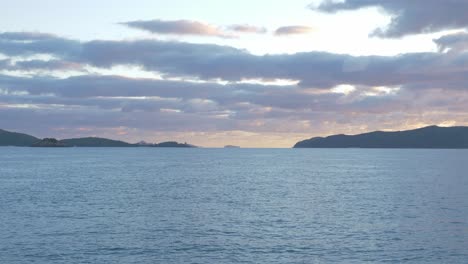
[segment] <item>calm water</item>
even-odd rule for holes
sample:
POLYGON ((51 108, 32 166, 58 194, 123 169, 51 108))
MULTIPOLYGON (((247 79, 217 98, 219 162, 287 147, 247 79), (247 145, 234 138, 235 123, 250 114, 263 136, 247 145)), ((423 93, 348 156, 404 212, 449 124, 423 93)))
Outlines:
POLYGON ((468 150, 317 150, 309 149, 259 150, 233 149, 78 149, 41 149, 0 147, 0 263, 282 263, 468 263, 468 150))

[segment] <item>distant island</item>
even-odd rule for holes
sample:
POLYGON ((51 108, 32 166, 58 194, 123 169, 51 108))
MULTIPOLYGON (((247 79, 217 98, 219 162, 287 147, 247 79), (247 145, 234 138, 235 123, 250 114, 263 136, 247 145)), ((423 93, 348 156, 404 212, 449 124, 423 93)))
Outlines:
POLYGON ((173 141, 168 141, 170 142, 166 142, 158 143, 156 144, 143 142, 137 143, 138 146, 143 147, 151 147, 170 148, 196 148, 196 146, 186 143, 180 143, 173 141))
POLYGON ((335 135, 327 137, 317 137, 302 141, 295 144, 294 148, 429 148, 452 149, 463 149, 468 148, 468 127, 446 127, 431 126, 413 130, 392 132, 387 132, 379 131, 356 135, 335 135))
POLYGON ((225 145, 227 146, 224 146, 224 148, 232 148, 237 149, 242 147, 239 146, 229 145, 225 145))
POLYGON ((133 144, 122 141, 114 140, 103 138, 94 137, 78 138, 58 140, 54 138, 48 138, 40 139, 33 136, 21 133, 12 132, 0 129, 0 146, 34 147, 106 147, 150 147, 173 148, 196 148, 196 146, 185 143, 180 143, 172 141, 153 144, 146 143, 144 144, 139 143, 133 144))

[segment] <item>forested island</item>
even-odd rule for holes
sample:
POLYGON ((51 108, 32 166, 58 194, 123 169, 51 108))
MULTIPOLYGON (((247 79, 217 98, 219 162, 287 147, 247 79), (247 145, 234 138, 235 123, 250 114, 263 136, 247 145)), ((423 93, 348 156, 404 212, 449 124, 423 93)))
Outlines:
MULTIPOLYGON (((316 137, 296 143, 293 148, 420 148, 463 149, 468 148, 468 127, 448 127, 431 126, 412 130, 391 132, 379 131, 355 135, 334 135, 326 137, 316 137)), ((171 148, 196 148, 196 146, 186 143, 180 143, 173 141, 158 143, 151 143, 141 142, 133 144, 122 141, 96 137, 77 138, 58 140, 54 138, 48 138, 40 139, 33 136, 21 133, 11 132, 0 129, 0 146, 39 147, 148 147, 171 148)), ((240 148, 237 146, 233 146, 229 145, 224 148, 240 148)))
POLYGON ((378 131, 355 135, 336 135, 325 137, 317 137, 302 141, 297 143, 293 148, 429 148, 452 149, 463 149, 468 148, 468 127, 445 127, 431 126, 413 130, 389 132, 378 131))
POLYGON ((7 131, 0 129, 0 146, 34 147, 158 147, 171 148, 169 147, 178 148, 195 148, 196 146, 186 143, 180 143, 172 141, 153 144, 133 144, 122 141, 103 138, 95 137, 77 138, 58 140, 54 138, 48 138, 40 139, 33 136, 21 133, 7 131))

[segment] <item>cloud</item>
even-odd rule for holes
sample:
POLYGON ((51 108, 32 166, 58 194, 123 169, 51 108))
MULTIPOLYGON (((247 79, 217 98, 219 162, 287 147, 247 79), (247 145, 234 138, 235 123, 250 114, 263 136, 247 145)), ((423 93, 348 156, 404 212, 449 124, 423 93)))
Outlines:
POLYGON ((322 52, 305 52, 293 54, 253 55, 247 51, 227 46, 155 40, 106 40, 78 41, 48 34, 13 32, 0 34, 0 67, 29 71, 22 77, 0 73, 0 120, 10 128, 48 129, 60 126, 70 129, 85 127, 106 130, 122 127, 145 131, 166 131, 179 132, 195 130, 199 132, 242 131, 252 133, 306 133, 310 131, 337 132, 343 129, 402 128, 404 123, 439 123, 445 119, 468 124, 468 97, 466 92, 468 55, 460 49, 466 38, 464 34, 449 35, 434 41, 443 49, 452 48, 451 52, 408 53, 397 56, 355 56, 322 52), (81 72, 79 76, 57 78, 45 75, 49 71, 54 73, 87 66, 101 70, 124 65, 133 65, 160 75, 162 80, 97 75, 81 72), (344 83, 355 88, 347 94, 338 93, 333 88, 344 83), (290 85, 266 85, 264 80, 291 80, 290 85), (386 89, 395 89, 390 93, 382 92, 386 89), (256 80, 247 84, 246 80, 256 80))
POLYGON ((58 70, 61 71, 83 71, 83 65, 78 63, 65 61, 61 60, 51 59, 53 60, 23 60, 17 61, 13 63, 9 60, 7 65, 6 63, 2 65, 2 61, 0 61, 0 69, 4 68, 2 69, 13 71, 54 71, 58 70))
POLYGON ((463 64, 468 62, 467 56, 461 56, 454 58, 441 53, 410 53, 397 56, 354 56, 321 52, 308 52, 292 54, 282 54, 258 56, 232 47, 204 44, 196 44, 147 40, 148 41, 94 41, 83 44, 82 52, 77 59, 95 66, 107 68, 117 65, 135 65, 140 66, 149 71, 154 71, 167 76, 172 76, 196 78, 203 80, 210 80, 219 79, 227 81, 239 81, 247 79, 283 79, 299 81, 301 87, 329 89, 341 84, 376 86, 396 86, 416 83, 430 87, 433 82, 452 80, 465 80, 464 76, 466 70, 463 64))
POLYGON ((263 34, 267 33, 267 29, 263 27, 259 27, 245 24, 239 24, 235 25, 231 25, 227 28, 230 30, 239 33, 246 33, 263 34))
MULTIPOLYGON (((90 65, 98 68, 107 69, 121 65, 138 66, 145 70, 154 72, 166 77, 190 78, 204 80, 221 80, 235 82, 248 79, 273 80, 277 79, 298 81, 300 86, 304 88, 329 89, 342 84, 370 86, 395 86, 416 87, 428 89, 446 84, 446 89, 460 89, 465 87, 468 58, 466 54, 461 53, 455 56, 449 54, 432 52, 403 54, 398 56, 355 56, 322 52, 307 52, 292 54, 279 54, 258 56, 237 48, 210 44, 200 44, 154 40, 112 41, 99 40, 84 42, 80 42, 53 36, 45 40, 32 38, 19 43, 7 40, 0 35, 0 52, 7 56, 20 56, 25 57, 45 53, 61 61, 53 64, 63 64, 64 69, 69 65, 90 65)), ((42 63, 35 62, 37 68, 42 63)), ((44 62, 46 68, 49 62, 44 62)))
MULTIPOLYGON (((71 136, 108 135, 103 131, 126 130, 131 136, 127 139, 135 142, 141 139, 150 140, 151 138, 138 138, 139 133, 165 133, 169 136, 179 133, 205 133, 197 138, 199 140, 213 134, 234 131, 263 134, 282 133, 287 143, 285 147, 293 144, 296 139, 291 137, 291 133, 302 133, 302 138, 340 132, 354 133, 361 131, 390 128, 411 128, 417 124, 438 124, 450 120, 458 124, 468 123, 468 94, 462 90, 430 89, 432 90, 404 89, 390 95, 383 94, 372 96, 365 95, 368 91, 372 91, 374 87, 356 87, 356 90, 347 95, 327 92, 313 93, 295 85, 281 86, 272 86, 257 84, 240 84, 196 83, 184 81, 172 81, 92 75, 72 77, 62 79, 38 76, 30 77, 17 77, 0 75, 0 119, 4 128, 49 136, 61 137, 59 131, 68 131, 67 137, 71 136), (83 134, 81 128, 89 128, 89 134, 83 134)), ((114 134, 109 135, 114 138, 123 138, 114 134)), ((257 144, 265 143, 261 139, 257 144)))
MULTIPOLYGON (((300 111, 329 112, 344 112, 348 111, 377 112, 382 113, 386 111, 405 110, 396 105, 405 106, 416 104, 410 96, 417 94, 421 103, 423 97, 438 99, 445 98, 447 104, 453 94, 463 94, 463 90, 454 90, 450 92, 435 88, 431 90, 403 90, 392 94, 380 93, 373 87, 358 87, 349 94, 340 94, 332 92, 311 93, 295 85, 277 86, 254 84, 238 84, 198 83, 183 81, 172 81, 136 78, 125 78, 118 76, 106 76, 94 75, 70 77, 65 79, 46 77, 17 77, 0 75, 0 87, 5 87, 0 92, 0 98, 4 100, 8 98, 18 100, 13 103, 27 103, 78 106, 94 106, 105 109, 113 109, 126 112, 135 111, 158 111, 162 108, 171 109, 178 109, 185 113, 202 113, 229 111, 236 113, 233 117, 248 113, 254 108, 272 108, 267 112, 263 112, 263 116, 269 115, 280 109, 287 111, 293 111, 287 114, 294 117, 300 115, 300 111), (445 93, 443 96, 430 97, 434 91, 445 93), (376 96, 365 96, 369 92, 375 92, 376 96)), ((465 94, 458 99, 465 98, 465 103, 468 98, 465 94)))
POLYGON ((334 1, 328 0, 316 7, 311 5, 311 8, 321 11, 330 13, 348 10, 355 10, 370 7, 379 7, 392 16, 391 22, 387 28, 380 28, 374 31, 372 35, 388 38, 396 38, 416 34, 436 32, 451 29, 468 28, 468 16, 465 14, 468 9, 468 1, 460 0, 448 0, 444 1, 438 0, 377 0, 356 0, 334 1))
POLYGON ((440 51, 448 51, 460 53, 461 52, 468 50, 468 33, 464 32, 463 33, 459 33, 446 35, 434 40, 434 41, 437 45, 440 51))
POLYGON ((0 62, 0 70, 9 68, 11 64, 11 60, 9 59, 1 59, 0 62))
POLYGON ((288 26, 280 27, 275 31, 275 35, 280 36, 288 35, 307 34, 313 31, 313 28, 308 26, 304 26, 297 25, 293 26, 288 26))
POLYGON ((189 20, 176 20, 168 21, 156 19, 157 20, 142 20, 126 22, 120 23, 129 27, 144 30, 156 34, 188 35, 197 36, 222 37, 232 37, 224 32, 221 28, 201 22, 189 20))
POLYGON ((5 40, 12 41, 16 41, 20 42, 21 41, 42 40, 46 40, 55 39, 56 37, 55 35, 47 33, 35 32, 3 32, 5 33, 0 33, 0 39, 5 40))
POLYGON ((80 42, 78 41, 62 38, 52 34, 39 33, 33 32, 5 32, 0 34, 0 54, 4 54, 10 56, 30 56, 40 54, 53 54, 59 56, 70 56, 75 53, 79 53, 81 48, 80 42))
POLYGON ((182 81, 172 81, 136 78, 126 78, 118 76, 109 76, 91 75, 71 77, 62 79, 47 77, 41 77, 29 78, 0 75, 0 86, 8 88, 10 92, 26 92, 32 96, 50 95, 51 94, 63 98, 142 98, 150 97, 169 98, 188 101, 201 99, 219 103, 219 104, 228 105, 244 102, 248 102, 265 106, 275 106, 289 108, 307 107, 311 100, 314 96, 300 95, 300 88, 296 86, 277 86, 254 84, 229 84, 223 85, 216 83, 201 83, 182 81), (292 100, 292 98, 287 102, 282 102, 283 96, 287 95, 296 96, 297 100, 292 100), (299 99, 303 102, 301 104, 297 103, 299 99))

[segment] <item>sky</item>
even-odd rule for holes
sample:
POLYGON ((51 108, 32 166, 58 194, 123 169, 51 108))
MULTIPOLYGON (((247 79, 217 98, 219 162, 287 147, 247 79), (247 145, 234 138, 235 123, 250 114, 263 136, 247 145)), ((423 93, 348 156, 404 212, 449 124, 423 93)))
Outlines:
POLYGON ((468 15, 468 0, 345 0, 236 1, 202 0, 67 1, 51 0, 15 0, 2 3, 0 26, 0 128, 45 137, 62 138, 96 136, 135 142, 143 140, 148 142, 179 141, 206 147, 237 145, 244 147, 291 147, 295 142, 308 138, 333 134, 354 134, 377 130, 394 131, 433 125, 447 126, 468 125, 468 15))

